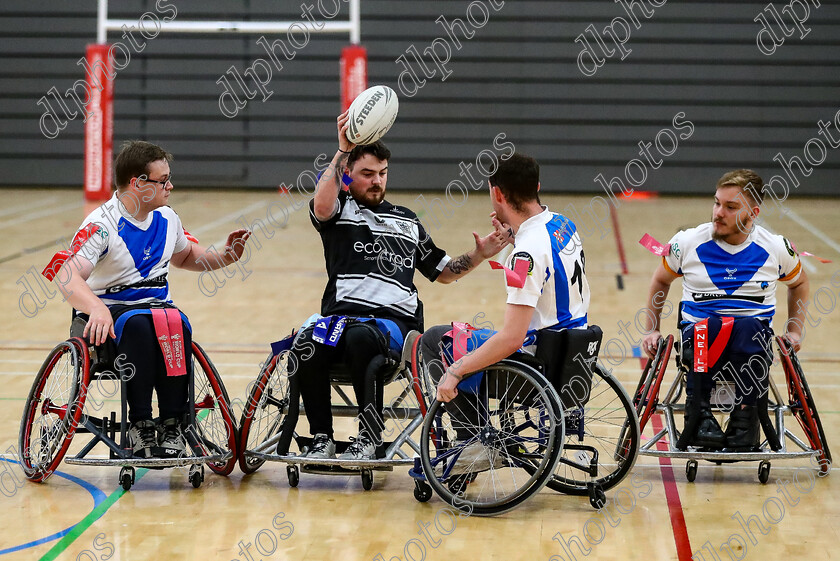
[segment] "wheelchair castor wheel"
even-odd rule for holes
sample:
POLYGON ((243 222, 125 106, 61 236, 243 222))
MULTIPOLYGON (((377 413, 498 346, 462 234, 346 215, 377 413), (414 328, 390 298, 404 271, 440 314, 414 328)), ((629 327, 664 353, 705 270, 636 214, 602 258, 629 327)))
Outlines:
POLYGON ((695 482, 698 464, 697 460, 689 460, 686 465, 685 471, 687 480, 690 482, 695 482))
POLYGON ((766 484, 769 480, 771 464, 769 461, 765 460, 760 462, 758 470, 758 476, 759 480, 762 484, 766 484))
POLYGON ((297 487, 299 482, 299 467, 292 465, 287 465, 287 476, 290 487, 297 487))
POLYGON ((414 495, 415 499, 419 502, 427 502, 431 498, 432 494, 432 490, 430 486, 426 482, 419 480, 415 480, 415 484, 414 495))
POLYGON ((194 488, 199 488, 204 480, 204 465, 194 465, 196 464, 190 466, 188 478, 190 482, 194 488))
POLYGON ((122 487, 125 491, 129 491, 135 481, 135 471, 133 467, 122 467, 120 471, 119 480, 122 487))
POLYGON ((588 492, 590 505, 597 510, 601 509, 605 506, 607 501, 605 493, 601 485, 594 483, 588 483, 588 492))
POLYGON ((373 485, 373 472, 370 470, 362 470, 361 473, 362 486, 365 491, 370 490, 373 485))

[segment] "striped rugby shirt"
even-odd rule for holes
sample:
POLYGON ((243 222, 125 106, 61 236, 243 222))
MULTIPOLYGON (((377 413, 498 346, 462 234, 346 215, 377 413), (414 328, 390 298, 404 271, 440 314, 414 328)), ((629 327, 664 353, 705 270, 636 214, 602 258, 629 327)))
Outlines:
POLYGON ((798 255, 788 240, 781 236, 772 234, 764 228, 757 225, 742 244, 736 246, 712 239, 713 223, 706 223, 697 227, 678 232, 670 241, 671 247, 670 253, 662 258, 664 265, 670 272, 683 277, 683 321, 696 322, 704 318, 715 316, 757 317, 771 320, 775 312, 777 281, 793 283, 801 276, 801 263, 798 255))
POLYGON ((431 281, 435 280, 450 259, 444 250, 437 248, 413 212, 405 207, 395 206, 384 200, 377 206, 372 208, 357 203, 347 191, 339 191, 333 217, 321 223, 314 215, 314 200, 310 201, 310 219, 322 238, 328 281, 322 298, 321 315, 373 316, 384 319, 395 319, 405 323, 411 328, 419 328, 422 320, 417 291, 413 281, 415 269, 431 281))

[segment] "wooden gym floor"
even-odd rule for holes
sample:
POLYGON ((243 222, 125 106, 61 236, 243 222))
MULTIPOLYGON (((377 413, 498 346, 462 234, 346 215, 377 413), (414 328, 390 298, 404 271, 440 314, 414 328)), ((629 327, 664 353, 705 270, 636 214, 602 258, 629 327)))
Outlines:
MULTIPOLYGON (((69 308, 60 298, 38 293, 45 305, 29 318, 19 310, 19 298, 64 239, 70 239, 86 213, 78 190, 0 190, 0 234, 6 241, 0 260, 0 315, 0 447, 7 461, 0 463, 0 559, 99 559, 127 560, 210 559, 356 560, 426 559, 537 560, 584 559, 697 559, 832 559, 839 539, 840 509, 833 499, 840 490, 838 475, 814 479, 806 461, 774 462, 768 485, 757 483, 756 462, 719 466, 701 462, 695 484, 686 483, 683 462, 640 457, 630 477, 607 494, 610 502, 602 515, 593 510, 586 499, 545 491, 501 518, 458 518, 453 527, 436 495, 424 505, 415 501, 406 468, 375 474, 374 489, 363 492, 359 478, 302 475, 299 488, 289 488, 283 464, 267 464, 247 478, 237 468, 228 479, 209 473, 201 489, 192 489, 183 470, 146 471, 127 494, 118 486, 118 468, 64 465, 45 485, 24 482, 15 458, 21 413, 32 380, 47 352, 67 335, 69 308), (752 520, 747 531, 737 519, 752 520)), ((304 210, 292 212, 284 229, 255 232, 250 260, 217 287, 207 282, 202 293, 195 273, 176 271, 170 274, 174 301, 190 316, 195 336, 216 364, 234 401, 242 399, 269 347, 318 308, 325 279, 320 241, 304 210)), ((619 291, 616 276, 621 271, 609 220, 601 220, 601 233, 586 235, 587 274, 592 289, 591 322, 601 325, 607 338, 620 337, 618 322, 631 322, 644 301, 656 258, 636 243, 645 232, 664 242, 678 229, 708 220, 712 192, 705 198, 661 198, 622 201, 618 214, 629 267, 619 291)), ((839 351, 840 315, 834 309, 839 286, 829 281, 840 266, 840 201, 824 199, 790 200, 788 216, 765 208, 766 226, 791 238, 800 248, 835 261, 827 265, 805 257, 813 295, 821 289, 820 310, 814 310, 801 358, 832 446, 840 429, 839 351)), ((186 226, 203 243, 220 247, 239 216, 265 221, 268 204, 289 202, 278 194, 175 190, 171 202, 186 226)), ((485 264, 455 286, 432 285, 417 275, 428 326, 455 320, 500 323, 504 304, 503 276, 485 264)), ((472 247, 472 230, 487 233, 490 206, 485 193, 479 191, 461 205, 423 216, 436 243, 455 257, 472 247)), ((628 357, 613 372, 631 392, 640 374, 640 360, 628 357)), ((591 200, 583 196, 546 196, 544 202, 557 212, 572 204, 582 213, 591 200)), ((391 194, 389 200, 421 210, 414 194, 391 194)), ((591 214, 577 224, 584 229, 597 230, 591 214)), ((336 431, 351 432, 351 421, 340 420, 336 431)), ((679 282, 672 291, 671 302, 679 301, 679 282)), ((274 216, 282 222, 281 206, 274 205, 274 216)))

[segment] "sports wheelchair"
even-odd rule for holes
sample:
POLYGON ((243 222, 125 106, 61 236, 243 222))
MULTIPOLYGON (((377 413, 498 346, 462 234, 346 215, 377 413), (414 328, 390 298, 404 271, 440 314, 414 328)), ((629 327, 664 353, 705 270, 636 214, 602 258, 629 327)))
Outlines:
MULTIPOLYGON (((78 317, 73 320, 70 338, 60 343, 50 352, 35 378, 25 405, 19 433, 19 447, 21 464, 27 478, 32 481, 43 482, 53 474, 64 457, 75 435, 87 433, 93 436, 76 454, 65 459, 66 463, 75 465, 120 466, 119 483, 127 491, 135 483, 135 468, 158 469, 189 466, 188 478, 194 488, 199 488, 204 479, 204 463, 214 472, 225 476, 231 473, 236 463, 236 427, 226 390, 216 369, 204 351, 196 342, 192 342, 191 354, 193 377, 188 387, 189 409, 183 426, 190 453, 177 458, 135 458, 128 437, 126 382, 116 367, 116 346, 111 338, 102 345, 93 345, 81 336, 86 321, 78 317), (95 417, 91 406, 84 410, 96 382, 119 384, 121 405, 119 420, 115 411, 100 418, 95 417), (108 448, 108 455, 89 457, 90 453, 100 442, 108 448)), ((100 388, 100 392, 108 398, 117 392, 108 393, 100 388)))
MULTIPOLYGON (((787 389, 787 400, 783 397, 771 375, 768 376, 769 385, 766 410, 763 405, 759 405, 759 418, 764 437, 758 451, 746 452, 706 451, 690 445, 683 451, 676 447, 680 434, 676 427, 675 412, 685 411, 685 405, 679 402, 686 384, 688 369, 681 359, 680 344, 670 335, 659 340, 654 358, 647 361, 634 394, 634 400, 642 432, 651 422, 655 434, 641 447, 640 454, 650 456, 687 459, 685 471, 687 480, 692 483, 696 477, 699 460, 706 460, 718 464, 742 461, 759 461, 758 478, 763 485, 769 480, 771 461, 777 459, 816 458, 821 474, 827 475, 830 469, 831 457, 821 421, 799 360, 790 343, 780 335, 775 337, 787 389), (672 349, 676 350, 675 361, 678 373, 661 402, 659 396, 672 349), (793 415, 799 423, 805 436, 805 442, 785 426, 785 414, 793 415), (787 446, 788 441, 795 446, 791 451, 787 446)), ((715 396, 734 396, 734 381, 716 380, 716 386, 712 394, 712 413, 728 412, 734 404, 730 400, 716 399, 715 396)))
POLYGON ((430 499, 432 490, 447 503, 467 513, 486 516, 504 513, 518 506, 545 486, 562 493, 588 496, 591 505, 598 510, 606 503, 605 491, 622 481, 634 464, 639 446, 639 424, 633 403, 621 384, 596 361, 602 333, 596 325, 588 329, 540 333, 536 356, 520 352, 462 380, 458 386, 459 393, 474 394, 476 424, 466 422, 451 407, 434 400, 436 389, 415 347, 412 372, 416 383, 432 401, 422 427, 420 456, 410 474, 415 480, 415 498, 422 503, 430 499), (485 465, 476 469, 476 458, 482 458, 485 465))
MULTIPOLYGON (((367 372, 366 386, 368 391, 377 392, 376 399, 367 401, 382 404, 385 388, 390 385, 404 384, 383 412, 383 421, 395 421, 399 431, 393 439, 377 442, 376 459, 367 460, 314 459, 303 456, 312 442, 312 438, 299 435, 295 430, 302 408, 298 378, 294 376, 295 366, 292 359, 291 348, 304 331, 305 327, 283 341, 292 341, 283 347, 278 347, 269 354, 257 377, 251 384, 240 422, 239 463, 241 470, 247 474, 255 473, 267 460, 287 463, 287 476, 290 487, 298 486, 301 472, 325 475, 361 476, 362 488, 367 491, 373 487, 373 471, 392 471, 397 465, 410 465, 414 462, 408 453, 419 454, 420 446, 411 437, 421 423, 426 404, 412 386, 408 351, 419 337, 418 331, 411 331, 406 335, 402 353, 383 346, 382 353, 374 358, 367 372)), ((340 405, 332 404, 333 417, 356 417, 362 413, 341 386, 353 385, 349 370, 344 364, 335 364, 330 368, 329 377, 332 388, 342 401, 340 405)), ((349 446, 350 442, 336 440, 336 453, 340 454, 349 446)), ((383 431, 384 436, 390 435, 396 428, 383 431)))

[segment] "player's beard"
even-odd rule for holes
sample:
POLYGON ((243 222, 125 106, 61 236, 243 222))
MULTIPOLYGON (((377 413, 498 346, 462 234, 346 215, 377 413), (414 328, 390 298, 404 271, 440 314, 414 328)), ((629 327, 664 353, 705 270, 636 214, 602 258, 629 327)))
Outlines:
POLYGON ((368 189, 365 193, 362 198, 362 202, 367 206, 371 207, 375 207, 379 205, 384 199, 385 190, 380 187, 368 189))

